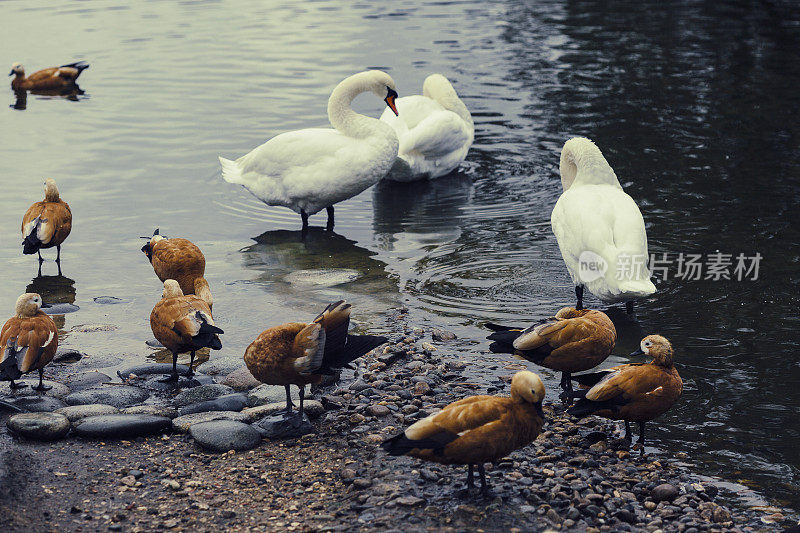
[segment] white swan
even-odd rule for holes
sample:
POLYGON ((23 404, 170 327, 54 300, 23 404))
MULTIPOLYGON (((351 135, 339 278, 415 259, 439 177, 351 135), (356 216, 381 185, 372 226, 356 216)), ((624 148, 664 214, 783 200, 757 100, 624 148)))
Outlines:
POLYGON ((583 286, 605 303, 626 302, 628 311, 632 311, 632 300, 648 296, 656 291, 647 266, 648 256, 647 236, 641 212, 632 198, 624 192, 614 172, 596 145, 587 138, 572 138, 565 143, 560 157, 560 174, 564 191, 556 203, 551 216, 551 224, 563 257, 576 288, 578 308, 582 308, 583 286))
POLYGON ((439 74, 434 74, 427 77, 423 85, 423 95, 414 95, 397 99, 398 117, 385 110, 380 119, 394 128, 400 142, 398 160, 385 178, 396 181, 411 181, 423 178, 434 178, 447 174, 456 168, 463 162, 474 139, 474 124, 470 112, 461 100, 447 78, 439 74))
POLYGON ((327 208, 329 230, 333 228, 333 204, 355 196, 379 181, 390 169, 398 153, 398 139, 392 128, 378 120, 354 112, 350 104, 357 95, 369 91, 382 98, 395 113, 396 86, 391 77, 382 71, 372 70, 353 75, 340 82, 331 94, 328 103, 328 118, 334 129, 314 128, 287 132, 277 136, 235 161, 219 158, 224 179, 230 183, 240 184, 267 205, 288 207, 301 215, 304 231, 308 226, 308 216, 327 208))

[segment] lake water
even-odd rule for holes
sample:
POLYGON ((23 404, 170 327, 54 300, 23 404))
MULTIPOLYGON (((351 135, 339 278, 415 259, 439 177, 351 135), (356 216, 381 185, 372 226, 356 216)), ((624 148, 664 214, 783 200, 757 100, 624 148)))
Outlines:
MULTIPOLYGON (((673 262, 654 297, 638 305, 636 321, 614 312, 620 337, 616 354, 629 354, 645 333, 660 332, 672 340, 685 390, 680 402, 649 431, 660 454, 685 453, 708 472, 748 485, 791 507, 800 508, 798 481, 800 458, 798 327, 800 184, 800 15, 790 4, 685 1, 612 4, 591 2, 408 2, 29 2, 3 3, 1 45, 5 62, 22 61, 29 71, 85 58, 92 64, 79 80, 86 93, 75 100, 30 95, 21 111, 9 89, 0 116, 0 249, 2 310, 10 317, 15 298, 29 287, 51 301, 74 302, 81 310, 64 316, 62 340, 113 366, 140 360, 148 353, 149 314, 162 289, 141 251, 141 237, 159 227, 164 235, 189 237, 204 250, 218 324, 225 330, 223 355, 239 355, 260 330, 284 321, 311 318, 326 302, 345 297, 356 305, 355 320, 375 331, 387 330, 386 310, 405 304, 418 324, 443 326, 457 333, 464 358, 487 362, 484 321, 530 321, 574 302, 573 290, 548 223, 561 188, 558 172, 559 147, 572 135, 594 138, 645 215, 651 252, 675 261, 679 254, 762 254, 758 280, 681 280, 673 262), (419 93, 425 76, 436 71, 449 77, 476 119, 475 144, 460 172, 427 184, 381 184, 336 207, 335 235, 313 230, 304 243, 299 238, 300 217, 287 209, 266 207, 241 188, 221 181, 217 155, 235 158, 282 131, 326 124, 326 100, 334 85, 348 75, 375 66, 393 75, 401 96, 419 93), (74 229, 63 250, 63 277, 35 278, 36 260, 21 253, 18 225, 27 206, 41 198, 43 178, 54 177, 75 215, 74 229), (114 332, 77 331, 84 324, 113 324, 114 332), (114 306, 93 301, 104 295, 122 299, 114 306)), ((357 110, 377 116, 383 103, 367 95, 356 101, 357 110)), ((553 391, 559 376, 537 368, 553 391)), ((324 212, 311 218, 311 225, 324 226, 324 212)), ((42 273, 55 276, 55 264, 46 262, 42 273)))

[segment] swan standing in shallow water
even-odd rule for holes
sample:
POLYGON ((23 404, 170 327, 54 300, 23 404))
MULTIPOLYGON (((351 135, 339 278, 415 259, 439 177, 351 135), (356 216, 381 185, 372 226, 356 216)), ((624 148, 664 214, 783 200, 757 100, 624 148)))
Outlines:
POLYGON ((328 118, 334 129, 314 128, 292 131, 278 135, 239 159, 232 161, 220 157, 224 179, 228 182, 242 185, 263 202, 269 205, 288 207, 301 215, 304 231, 308 226, 308 216, 327 208, 328 215, 327 228, 332 230, 334 222, 334 204, 357 195, 379 181, 388 172, 397 156, 399 142, 393 129, 379 120, 354 112, 350 106, 354 98, 363 92, 371 92, 384 100, 389 108, 395 113, 396 86, 391 77, 382 71, 372 70, 352 75, 338 84, 328 100, 328 118))
POLYGON ((385 179, 397 181, 411 181, 423 178, 434 178, 448 174, 463 162, 474 139, 474 124, 470 112, 461 100, 447 78, 439 74, 434 74, 427 77, 423 86, 423 95, 414 95, 397 99, 398 115, 393 115, 386 109, 380 119, 394 128, 400 143, 398 159, 385 179))
POLYGON ((624 192, 613 170, 595 144, 587 138, 572 138, 566 142, 561 152, 560 173, 564 191, 553 209, 551 223, 563 257, 576 288, 577 308, 581 310, 584 286, 604 303, 626 302, 628 311, 632 313, 632 300, 648 296, 656 291, 647 268, 648 255, 647 236, 641 212, 632 198, 624 192))

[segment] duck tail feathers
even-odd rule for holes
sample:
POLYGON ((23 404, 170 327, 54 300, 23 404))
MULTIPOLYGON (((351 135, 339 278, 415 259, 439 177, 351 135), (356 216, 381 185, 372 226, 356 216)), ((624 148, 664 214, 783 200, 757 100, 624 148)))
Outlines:
POLYGON ((43 244, 38 235, 40 226, 42 222, 40 217, 36 217, 29 226, 28 232, 22 243, 23 249, 23 254, 30 255, 38 252, 43 244))
POLYGON ((61 65, 61 67, 68 67, 78 69, 79 73, 83 71, 84 70, 89 68, 89 63, 85 61, 79 61, 77 62, 71 63, 69 64, 61 65))
POLYGON ((227 182, 235 184, 243 184, 244 182, 241 169, 236 161, 234 161, 219 157, 219 160, 222 167, 222 177, 227 182))
POLYGON ((325 373, 331 369, 347 367, 352 362, 381 345, 388 342, 388 338, 382 336, 366 335, 347 335, 347 340, 344 346, 341 350, 330 354, 326 353, 323 361, 322 368, 317 372, 325 373))

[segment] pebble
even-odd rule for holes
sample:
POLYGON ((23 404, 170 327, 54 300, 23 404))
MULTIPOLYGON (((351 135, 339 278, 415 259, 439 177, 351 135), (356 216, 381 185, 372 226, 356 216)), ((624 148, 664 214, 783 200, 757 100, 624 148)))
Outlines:
POLYGON ((455 334, 449 331, 440 329, 433 329, 431 333, 432 339, 434 341, 442 342, 445 341, 455 340, 457 337, 455 334))
POLYGON ((249 425, 241 422, 229 420, 215 420, 192 425, 189 430, 190 434, 200 446, 209 451, 218 452, 249 450, 258 446, 261 440, 259 432, 249 425))
MULTIPOLYGON (((172 373, 172 363, 147 363, 128 367, 123 370, 118 371, 117 374, 123 381, 135 376, 141 377, 146 375, 159 374, 167 375, 172 373)), ((177 371, 179 375, 184 376, 189 373, 189 367, 186 365, 179 365, 177 367, 177 371)))
POLYGON ((430 394, 431 389, 427 382, 422 381, 416 383, 413 389, 413 394, 418 396, 430 394))
POLYGON ((73 431, 80 436, 98 438, 130 438, 163 433, 171 428, 171 422, 169 418, 152 415, 134 414, 111 414, 107 415, 91 416, 77 421, 73 426, 73 431))
POLYGON ((188 432, 191 426, 197 423, 219 420, 231 420, 243 422, 247 419, 245 413, 230 411, 218 411, 214 412, 195 413, 179 416, 172 420, 172 426, 174 431, 182 433, 188 432))
POLYGON ((236 391, 246 391, 257 387, 261 385, 261 382, 254 377, 246 366, 244 366, 228 374, 222 382, 222 384, 230 387, 236 391))
POLYGON ((240 393, 236 393, 221 396, 217 398, 185 406, 179 409, 180 415, 193 414, 191 413, 218 411, 240 411, 247 406, 247 395, 240 393))
POLYGON ((262 438, 279 439, 297 437, 312 433, 316 430, 305 415, 301 421, 295 411, 291 416, 287 417, 282 414, 270 415, 252 424, 252 427, 260 434, 262 438))
POLYGON ((94 404, 98 403, 110 405, 119 408, 132 406, 143 402, 151 395, 141 388, 124 385, 118 386, 112 386, 94 387, 77 392, 71 393, 64 398, 65 402, 70 405, 77 405, 94 404))
POLYGON ((55 413, 61 414, 65 416, 72 422, 91 416, 111 414, 116 414, 120 412, 116 407, 105 404, 86 404, 84 405, 67 406, 56 410, 55 413))
POLYGON ((116 304, 127 303, 131 301, 112 296, 100 296, 93 298, 93 302, 103 305, 112 305, 116 304))
MULTIPOLYGON (((283 401, 285 402, 286 395, 284 386, 262 384, 248 392, 248 406, 251 407, 273 403, 283 401)), ((290 389, 291 393, 291 397, 295 402, 296 406, 299 401, 299 391, 297 387, 292 386, 290 389)))
POLYGON ((196 367, 197 372, 204 374, 218 376, 216 375, 226 376, 235 371, 245 366, 244 360, 240 357, 218 357, 216 358, 210 359, 196 367))
POLYGON ((52 362, 61 363, 74 363, 80 361, 86 354, 75 349, 70 347, 58 347, 52 362))
POLYGON ((7 422, 8 428, 15 433, 28 439, 43 441, 51 441, 59 439, 67 435, 70 429, 70 423, 67 417, 61 414, 42 412, 35 412, 33 413, 24 413, 16 414, 10 417, 7 422))
POLYGON ((179 416, 178 410, 172 407, 160 405, 141 405, 137 406, 128 407, 121 409, 121 413, 128 414, 139 414, 152 415, 164 417, 171 419, 173 419, 179 416))
POLYGON ((215 399, 222 396, 234 393, 233 389, 224 385, 218 384, 206 384, 182 392, 175 396, 174 403, 176 406, 181 407, 197 403, 215 399))
POLYGON ((369 406, 366 411, 369 415, 373 416, 380 417, 386 416, 390 414, 389 408, 384 405, 375 404, 369 406))
POLYGON ((677 497, 679 493, 678 488, 673 485, 669 483, 665 483, 659 485, 652 489, 651 494, 652 499, 656 502, 667 501, 671 501, 677 497))
POLYGON ((77 391, 82 390, 100 385, 103 383, 113 382, 112 378, 106 374, 96 371, 88 371, 70 375, 63 382, 73 391, 77 391))

